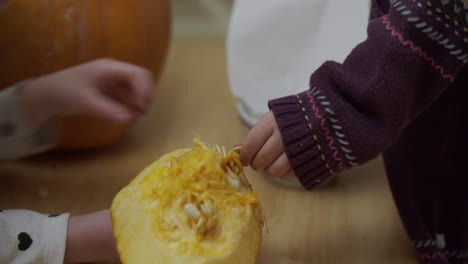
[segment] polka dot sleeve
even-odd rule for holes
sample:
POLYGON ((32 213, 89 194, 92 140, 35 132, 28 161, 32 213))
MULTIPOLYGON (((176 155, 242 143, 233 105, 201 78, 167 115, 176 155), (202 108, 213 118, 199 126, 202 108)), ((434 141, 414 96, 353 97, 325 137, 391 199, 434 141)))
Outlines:
POLYGON ((49 121, 39 126, 34 125, 25 118, 24 114, 18 105, 17 100, 22 84, 21 82, 6 89, 0 91, 0 159, 10 159, 21 158, 33 154, 42 152, 51 149, 56 144, 57 140, 56 125, 54 121, 49 121))
POLYGON ((53 215, 45 215, 26 210, 0 210, 0 263, 8 263, 15 264, 26 263, 37 264, 41 263, 56 264, 63 263, 66 244, 66 238, 69 214, 53 215))

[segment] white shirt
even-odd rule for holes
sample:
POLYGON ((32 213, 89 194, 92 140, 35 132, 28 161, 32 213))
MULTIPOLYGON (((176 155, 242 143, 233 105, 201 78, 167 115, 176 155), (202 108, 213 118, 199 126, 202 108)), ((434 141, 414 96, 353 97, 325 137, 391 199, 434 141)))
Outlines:
MULTIPOLYGON (((26 210, 0 210, 0 264, 56 264, 63 263, 69 214, 53 215, 45 215, 26 210)), ((17 103, 17 99, 21 89, 21 83, 0 91, 0 159, 16 159, 51 149, 56 143, 57 138, 55 125, 53 121, 48 122, 37 127, 28 122, 17 103)))

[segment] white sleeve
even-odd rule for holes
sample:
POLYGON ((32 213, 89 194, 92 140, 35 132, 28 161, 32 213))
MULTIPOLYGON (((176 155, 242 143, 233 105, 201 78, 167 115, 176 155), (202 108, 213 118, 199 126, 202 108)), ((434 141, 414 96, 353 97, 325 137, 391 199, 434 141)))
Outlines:
POLYGON ((37 126, 28 121, 17 102, 18 95, 21 89, 22 83, 19 83, 0 92, 0 159, 10 159, 21 158, 33 154, 39 153, 53 148, 57 142, 57 131, 56 124, 54 120, 49 121, 37 126))
POLYGON ((63 264, 64 258, 69 214, 53 215, 45 215, 26 210, 0 210, 0 263, 21 264, 27 263, 34 264, 63 264))

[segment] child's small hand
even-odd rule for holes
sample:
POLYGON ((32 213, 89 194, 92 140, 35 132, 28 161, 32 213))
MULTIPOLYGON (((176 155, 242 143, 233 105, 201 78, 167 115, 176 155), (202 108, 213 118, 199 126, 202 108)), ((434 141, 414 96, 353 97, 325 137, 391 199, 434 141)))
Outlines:
POLYGON ((87 114, 100 116, 114 122, 125 122, 135 118, 143 113, 149 103, 153 86, 152 74, 144 68, 110 59, 101 59, 73 67, 28 81, 21 89, 20 102, 32 121, 39 123, 59 115, 87 114))
POLYGON ((250 166, 257 171, 262 170, 269 176, 276 178, 286 179, 296 177, 292 169, 284 149, 280 132, 272 112, 270 111, 263 116, 255 126, 251 129, 246 138, 239 143, 241 147, 240 154, 240 158, 244 166, 250 166))

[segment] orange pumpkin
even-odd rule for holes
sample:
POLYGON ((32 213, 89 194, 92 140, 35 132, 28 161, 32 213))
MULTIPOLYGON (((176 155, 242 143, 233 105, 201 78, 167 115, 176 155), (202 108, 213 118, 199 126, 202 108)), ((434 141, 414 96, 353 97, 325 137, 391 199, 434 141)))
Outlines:
MULTIPOLYGON (((60 70, 81 63, 104 57, 109 57, 142 66, 152 70, 156 79, 160 74, 166 57, 170 35, 170 11, 169 0, 95 0, 87 1, 65 0, 12 0, 6 9, 0 11, 0 87, 5 87, 22 80, 60 70)), ((93 116, 66 116, 59 121, 61 138, 58 149, 86 149, 107 145, 121 137, 131 124, 115 125, 93 116)))

